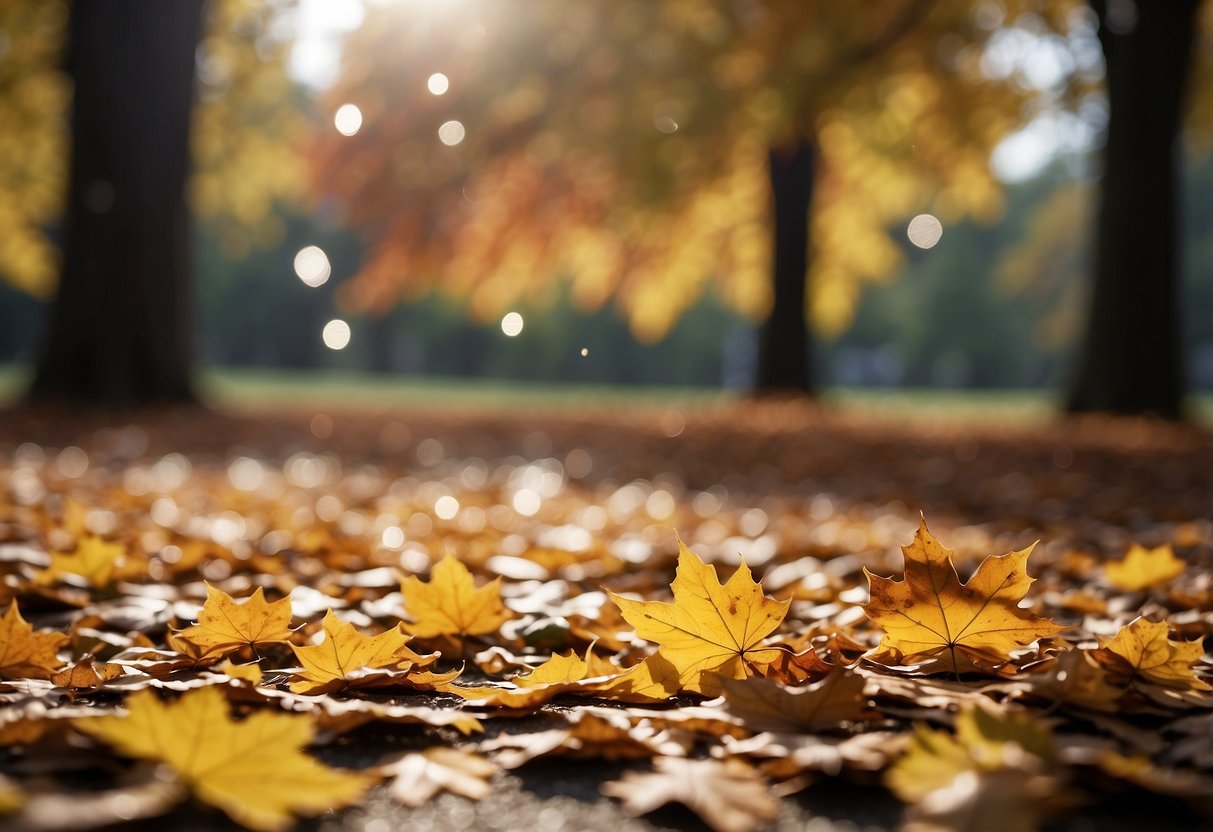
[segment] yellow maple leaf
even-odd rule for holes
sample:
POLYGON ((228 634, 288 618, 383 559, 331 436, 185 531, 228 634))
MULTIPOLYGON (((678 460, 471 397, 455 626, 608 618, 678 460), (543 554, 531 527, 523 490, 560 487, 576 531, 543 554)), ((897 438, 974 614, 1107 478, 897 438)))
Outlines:
POLYGON ((681 543, 676 577, 672 585, 674 603, 634 601, 611 593, 623 616, 640 637, 660 645, 660 655, 676 669, 681 688, 686 691, 713 694, 720 690, 716 676, 738 680, 760 673, 781 654, 778 648, 760 646, 761 642, 778 628, 785 616, 790 601, 776 601, 765 596, 744 561, 724 585, 720 583, 715 571, 681 543))
MULTIPOLYGON (((346 681, 359 678, 366 670, 408 671, 432 665, 438 658, 437 654, 419 655, 406 646, 409 638, 396 627, 375 636, 363 635, 351 624, 342 620, 330 609, 323 620, 324 639, 320 644, 304 647, 290 646, 304 669, 289 686, 294 693, 321 693, 342 686, 346 681)), ((453 675, 441 681, 453 679, 453 675)))
POLYGON ((104 587, 116 577, 128 572, 139 571, 128 568, 126 545, 120 542, 110 542, 97 535, 87 535, 81 537, 74 552, 52 552, 50 566, 37 577, 41 583, 53 583, 69 576, 82 577, 91 587, 104 587))
POLYGON ((184 693, 177 701, 165 704, 150 690, 140 691, 127 699, 128 714, 75 720, 76 728, 109 744, 126 756, 160 761, 172 767, 200 800, 218 807, 243 826, 258 830, 280 830, 290 825, 293 813, 310 815, 349 804, 374 782, 373 778, 329 769, 301 751, 313 738, 312 722, 308 717, 260 711, 238 722, 232 719, 222 691, 212 686, 184 693))
POLYGON ((402 625, 409 634, 422 638, 431 638, 439 636, 459 636, 484 635, 496 632, 504 622, 512 618, 512 613, 504 607, 500 597, 500 577, 477 589, 470 572, 462 562, 448 555, 433 567, 430 582, 426 583, 412 575, 404 579, 401 586, 406 608, 413 620, 402 625))
POLYGON ((188 647, 184 652, 212 657, 225 655, 246 646, 287 642, 292 632, 289 628, 292 615, 289 597, 271 603, 265 601, 263 588, 259 586, 248 599, 238 602, 226 593, 207 584, 207 597, 196 624, 172 634, 172 644, 188 647))
POLYGON ((623 670, 606 659, 595 655, 591 646, 583 658, 570 651, 567 655, 553 654, 549 659, 526 674, 515 677, 511 681, 514 687, 487 686, 469 687, 450 686, 445 690, 480 704, 516 708, 532 708, 563 693, 596 693, 609 686, 607 680, 619 677, 623 670))
POLYGON ((1110 562, 1105 565, 1105 572, 1109 582, 1116 587, 1131 591, 1140 591, 1172 580, 1184 571, 1186 564, 1174 555, 1172 548, 1169 543, 1152 549, 1148 549, 1133 543, 1123 560, 1110 562))
POLYGON ((864 608, 868 617, 885 631, 879 648, 908 664, 948 654, 950 669, 957 674, 968 664, 957 658, 957 653, 981 667, 1008 661, 1010 651, 1063 628, 1018 606, 1034 579, 1027 575, 1026 564, 1032 548, 986 558, 966 583, 961 583, 948 551, 932 536, 923 520, 911 545, 902 548, 905 561, 903 581, 876 576, 865 568, 871 599, 864 608))
POLYGON ((887 770, 886 783, 902 800, 918 803, 931 793, 946 788, 963 772, 989 773, 1011 766, 1021 765, 1027 759, 1049 764, 1055 759, 1056 753, 1051 732, 1047 725, 1029 713, 999 709, 992 704, 981 706, 964 706, 956 716, 956 736, 920 724, 916 725, 907 751, 887 770), (1007 753, 1008 747, 1013 747, 1024 754, 1007 753))
POLYGON ((247 683, 255 687, 261 684, 263 675, 258 663, 235 664, 229 658, 212 668, 234 680, 247 683))
POLYGON ((1202 641, 1179 642, 1168 639, 1168 625, 1164 622, 1154 622, 1141 616, 1120 629, 1115 636, 1102 640, 1100 648, 1092 652, 1092 656, 1106 668, 1111 675, 1123 678, 1139 677, 1164 687, 1178 689, 1213 690, 1211 686, 1194 675, 1193 663, 1200 660, 1204 652, 1202 641))
POLYGON ((45 631, 35 632, 32 627, 21 615, 15 600, 0 620, 0 679, 19 679, 24 678, 47 679, 62 665, 55 652, 69 639, 66 634, 45 631))

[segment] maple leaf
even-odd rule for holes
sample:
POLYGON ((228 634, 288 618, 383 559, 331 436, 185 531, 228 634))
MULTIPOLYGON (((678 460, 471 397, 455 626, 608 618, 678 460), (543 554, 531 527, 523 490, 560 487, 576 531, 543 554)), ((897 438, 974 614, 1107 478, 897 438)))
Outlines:
POLYGON ((1029 714, 996 710, 993 705, 964 707, 956 717, 956 735, 916 725, 908 750, 888 770, 885 780, 890 789, 903 800, 917 805, 903 829, 921 831, 966 828, 1035 832, 1043 801, 1057 791, 1057 783, 1049 775, 1056 755, 1050 730, 1029 714))
POLYGON ((843 723, 867 719, 872 713, 864 694, 865 678, 845 668, 839 668, 812 685, 799 689, 790 689, 766 679, 724 680, 725 709, 743 721, 747 727, 756 731, 817 733, 840 728, 843 723))
MULTIPOLYGON (((290 689, 296 693, 317 693, 328 692, 343 686, 345 682, 363 677, 366 670, 384 670, 409 671, 433 664, 438 658, 437 654, 419 655, 406 646, 409 639, 397 626, 373 637, 361 633, 351 624, 342 620, 330 608, 323 620, 324 640, 318 645, 302 647, 290 645, 304 670, 296 676, 297 681, 291 682, 290 689)), ((453 674, 442 681, 453 679, 453 674)))
POLYGON ((379 766, 379 773, 392 779, 387 790, 397 802, 410 807, 420 807, 441 790, 475 800, 486 798, 492 790, 488 781, 498 770, 497 765, 476 754, 451 748, 436 746, 420 752, 409 752, 379 766))
POLYGON ((59 687, 78 690, 95 688, 106 682, 117 678, 123 675, 122 667, 113 664, 97 663, 92 655, 85 655, 73 665, 53 674, 51 678, 52 683, 59 687))
POLYGON ((1110 562, 1105 565, 1105 573, 1109 582, 1116 587, 1130 591, 1139 591, 1165 583, 1180 575, 1185 569, 1185 563, 1174 555, 1172 547, 1167 544, 1148 550, 1137 544, 1133 543, 1123 560, 1110 562))
POLYGON ((96 535, 81 536, 74 553, 51 552, 51 565, 37 577, 41 583, 52 583, 67 577, 80 577, 93 587, 105 587, 119 573, 134 571, 127 568, 126 545, 120 542, 109 542, 96 535))
POLYGON ((250 684, 255 687, 261 684, 263 674, 258 663, 235 664, 229 658, 215 666, 212 670, 224 674, 230 679, 250 684))
POLYGON ((406 577, 400 584, 406 608, 413 620, 402 625, 409 634, 422 638, 431 638, 439 636, 468 636, 495 633, 504 622, 512 618, 512 613, 504 607, 500 597, 500 577, 477 589, 470 571, 462 562, 448 555, 433 567, 430 582, 426 583, 413 576, 406 577))
POLYGON ((778 812, 778 804, 771 795, 764 780, 750 765, 735 757, 720 761, 711 759, 693 760, 676 757, 659 757, 654 760, 654 772, 626 772, 621 780, 604 783, 600 790, 608 796, 621 800, 626 811, 634 815, 643 815, 671 802, 681 803, 691 809, 706 823, 718 832, 747 832, 774 820, 778 812))
POLYGON ((239 722, 233 720, 221 690, 212 686, 184 693, 176 702, 163 704, 151 690, 130 695, 125 716, 114 715, 76 720, 76 727, 128 756, 161 761, 173 769, 200 800, 220 808, 239 823, 255 830, 279 830, 291 825, 292 813, 314 814, 352 803, 374 782, 374 778, 329 769, 301 751, 313 738, 310 718, 271 712, 256 712, 239 722))
POLYGON ((1154 622, 1141 616, 1120 629, 1115 636, 1102 640, 1100 648, 1092 652, 1092 657, 1099 661, 1112 676, 1127 679, 1137 677, 1164 687, 1182 690, 1213 690, 1212 686, 1195 676, 1192 665, 1204 655, 1203 641, 1178 642, 1168 639, 1168 625, 1164 622, 1154 622))
POLYGON ((201 658, 223 656, 246 646, 255 647, 260 644, 282 643, 288 641, 292 633, 289 627, 292 615, 289 597, 271 603, 265 601, 263 587, 258 587, 251 596, 240 603, 225 592, 207 584, 207 598, 195 625, 173 633, 170 644, 186 646, 182 652, 201 658))
POLYGON ((766 597, 743 561, 725 584, 720 583, 713 568, 681 543, 676 577, 672 585, 674 603, 634 601, 611 593, 623 616, 639 636, 660 645, 659 654, 676 669, 682 690, 712 694, 720 688, 713 675, 739 680, 760 673, 780 656, 780 648, 759 646, 763 640, 776 630, 785 617, 790 601, 777 601, 766 597))
POLYGON ((0 679, 48 679, 62 664, 55 653, 68 639, 67 635, 56 632, 35 632, 32 627, 22 616, 15 600, 0 620, 0 679))
POLYGON ((584 658, 579 657, 571 650, 568 655, 554 654, 546 661, 528 673, 514 677, 511 681, 513 687, 488 686, 470 687, 451 686, 445 690, 481 705, 491 705, 513 708, 533 708, 563 693, 596 693, 609 686, 611 680, 620 676, 624 671, 609 661, 594 654, 592 646, 587 650, 584 658))
POLYGON ((879 649, 908 664, 949 653, 951 671, 958 674, 965 668, 957 653, 978 666, 991 666, 1009 661, 1009 651, 1063 628, 1018 606, 1034 579, 1027 575, 1026 564, 1032 548, 986 558, 966 583, 961 583, 948 551, 932 536, 923 520, 911 544, 903 548, 905 563, 903 580, 897 581, 863 570, 869 582, 870 601, 864 608, 868 618, 885 630, 879 649))

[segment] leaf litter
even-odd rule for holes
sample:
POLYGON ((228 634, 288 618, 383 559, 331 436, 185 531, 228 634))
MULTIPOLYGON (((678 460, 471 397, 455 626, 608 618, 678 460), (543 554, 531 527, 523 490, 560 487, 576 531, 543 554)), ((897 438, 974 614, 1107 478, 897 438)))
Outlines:
POLYGON ((270 830, 380 794, 417 808, 443 792, 481 800, 504 772, 548 759, 601 760, 619 774, 602 777, 601 791, 638 816, 679 802, 716 830, 759 828, 775 819, 781 801, 821 781, 886 788, 906 803, 905 829, 1035 829, 1127 789, 1155 796, 1180 818, 1213 810, 1213 762, 1204 751, 1213 715, 1213 667, 1202 645, 1213 621, 1210 518, 1194 496, 1213 459, 1207 435, 1143 425, 1091 423, 1036 432, 857 425, 810 409, 741 405, 730 416, 689 414, 677 442, 637 414, 388 417, 348 413, 348 440, 309 441, 292 417, 148 416, 137 426, 84 426, 63 417, 6 428, 0 535, 0 807, 18 829, 76 829, 165 814, 184 800, 215 807, 245 828, 270 830), (339 768, 323 763, 340 744, 365 742, 367 726, 406 737, 405 745, 339 768), (1093 487, 1115 462, 1148 485, 1093 487), (1043 467, 1038 458, 1051 443, 1069 451, 1043 467))

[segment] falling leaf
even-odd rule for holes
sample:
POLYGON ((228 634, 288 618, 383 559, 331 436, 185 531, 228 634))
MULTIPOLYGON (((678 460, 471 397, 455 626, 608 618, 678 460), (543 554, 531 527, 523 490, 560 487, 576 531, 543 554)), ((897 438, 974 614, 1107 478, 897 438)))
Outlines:
POLYGON ((127 566, 126 547, 122 542, 110 542, 96 535, 87 535, 80 538, 75 551, 69 553, 51 552, 51 563, 47 570, 39 576, 44 583, 52 583, 72 576, 83 578, 91 587, 103 587, 110 583, 127 566))
POLYGON ((199 615, 198 623, 173 634, 175 643, 186 645, 202 657, 226 655, 246 646, 288 642, 292 632, 289 628, 292 615, 289 597, 271 603, 265 601, 263 588, 259 587, 244 601, 238 602, 225 592, 207 584, 207 599, 199 615))
POLYGON ((1168 625, 1164 622, 1154 622, 1141 616, 1118 630, 1116 635, 1101 642, 1101 647, 1092 654, 1112 675, 1127 679, 1137 677, 1164 687, 1180 690, 1213 690, 1212 686, 1197 677, 1193 671, 1193 665, 1203 657, 1204 649, 1201 641, 1173 641, 1168 638, 1168 625))
POLYGON ((1123 560, 1110 562, 1105 565, 1105 572, 1109 581, 1113 586, 1130 591, 1138 591, 1161 585, 1179 576, 1185 570, 1185 563, 1174 555, 1172 548, 1169 543, 1152 549, 1148 549, 1133 543, 1123 560))
POLYGON ((436 746, 420 752, 409 752, 379 766, 379 773, 390 779, 387 789, 394 800, 406 806, 419 807, 443 790, 470 799, 479 800, 488 796, 492 790, 488 781, 498 769, 495 764, 476 754, 451 748, 436 746))
POLYGON ((862 676, 840 667, 818 682, 805 688, 791 689, 765 679, 727 680, 723 683, 726 709, 754 731, 818 733, 838 729, 845 723, 867 719, 872 713, 864 694, 865 682, 862 676))
POLYGON ((743 561, 724 586, 720 583, 714 570, 680 542, 680 552, 675 580, 672 585, 673 603, 635 601, 611 594, 626 620, 639 636, 660 645, 661 656, 677 670, 682 688, 690 692, 711 693, 719 690, 714 675, 737 680, 759 674, 780 656, 780 649, 761 646, 761 642, 777 628, 786 614, 790 601, 779 602, 766 597, 743 561))
POLYGON ((122 667, 115 665, 96 662, 93 656, 85 655, 73 665, 52 675, 51 680, 58 687, 80 690, 85 689, 93 689, 106 682, 117 678, 123 675, 122 667))
POLYGON ((373 637, 362 634, 353 625, 341 620, 330 608, 323 620, 324 640, 318 645, 302 647, 290 645, 303 668, 289 687, 294 693, 310 693, 331 692, 347 680, 356 678, 367 669, 407 671, 433 664, 438 658, 437 654, 419 655, 406 646, 409 639, 397 626, 373 637))
POLYGON ((462 562, 448 555, 433 567, 430 582, 426 583, 412 575, 404 579, 401 586, 406 608, 413 621, 403 625, 409 634, 422 638, 431 638, 439 636, 471 636, 495 633, 512 615, 504 606, 500 597, 500 577, 477 589, 470 572, 462 562))
POLYGON ((66 634, 45 631, 35 632, 32 627, 21 615, 15 600, 0 620, 0 679, 48 679, 62 664, 55 652, 69 639, 66 634))
POLYGON ((107 743, 124 755, 160 761, 172 767, 199 799, 220 808, 239 823, 255 830, 280 830, 290 826, 293 813, 311 815, 348 804, 357 799, 374 780, 369 777, 329 769, 301 752, 312 740, 311 720, 305 717, 260 711, 238 722, 232 719, 222 692, 214 686, 184 693, 177 701, 164 705, 152 691, 140 691, 127 700, 128 715, 80 719, 75 724, 80 730, 107 743))
POLYGON ((626 772, 621 779, 603 784, 601 791, 608 796, 621 800, 626 811, 635 816, 646 814, 668 803, 678 802, 692 810, 707 824, 719 832, 747 832, 774 820, 778 813, 778 803, 771 795, 763 778, 750 766, 738 758, 695 760, 676 757, 659 757, 654 760, 652 772, 626 772))
POLYGON ((952 561, 951 552, 941 546, 922 521, 912 544, 903 548, 905 562, 904 579, 898 582, 866 571, 871 599, 864 608, 869 618, 885 631, 879 648, 906 663, 940 656, 947 651, 950 671, 960 674, 967 661, 977 667, 1007 662, 1010 651, 1063 628, 1018 606, 1033 580, 1027 575, 1026 564, 1032 548, 984 559, 967 583, 961 583, 952 561))

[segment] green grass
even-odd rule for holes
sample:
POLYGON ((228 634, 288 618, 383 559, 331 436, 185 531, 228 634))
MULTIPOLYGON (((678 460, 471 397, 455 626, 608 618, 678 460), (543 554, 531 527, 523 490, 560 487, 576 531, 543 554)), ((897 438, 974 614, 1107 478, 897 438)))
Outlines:
MULTIPOLYGON (((292 407, 347 407, 351 409, 429 408, 486 409, 537 407, 552 409, 649 406, 716 407, 737 401, 737 393, 702 387, 587 385, 479 379, 390 376, 343 371, 256 369, 210 369, 201 374, 198 388, 211 405, 241 409, 288 409, 292 407)), ((912 388, 877 390, 833 387, 822 396, 826 402, 845 411, 918 420, 942 419, 977 422, 1002 421, 1023 423, 1044 421, 1056 412, 1057 392, 1049 390, 943 390, 912 388)), ((20 365, 0 365, 0 404, 15 402, 28 382, 28 369, 20 365)), ((1213 426, 1213 395, 1203 393, 1194 400, 1196 422, 1213 426)))

